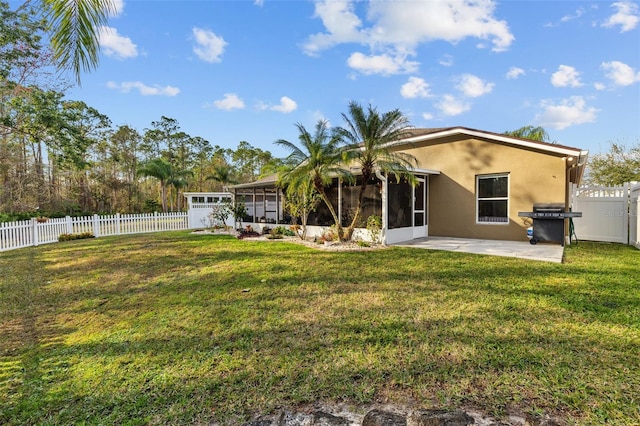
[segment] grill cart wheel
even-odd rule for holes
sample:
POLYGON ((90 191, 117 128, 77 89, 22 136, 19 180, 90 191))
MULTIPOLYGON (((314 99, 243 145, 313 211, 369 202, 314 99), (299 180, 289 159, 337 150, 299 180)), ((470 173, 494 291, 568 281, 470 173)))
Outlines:
POLYGON ((534 238, 531 238, 529 241, 531 245, 536 245, 538 243, 538 239, 534 238))

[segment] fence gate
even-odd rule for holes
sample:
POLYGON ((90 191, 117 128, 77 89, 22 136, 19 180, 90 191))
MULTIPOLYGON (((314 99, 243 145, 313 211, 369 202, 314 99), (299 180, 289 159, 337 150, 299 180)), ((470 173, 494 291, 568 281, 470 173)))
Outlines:
POLYGON ((610 242, 629 244, 629 207, 631 186, 627 183, 621 186, 611 187, 582 187, 574 190, 573 196, 572 211, 582 212, 582 217, 574 220, 574 228, 578 239, 591 241, 610 242))

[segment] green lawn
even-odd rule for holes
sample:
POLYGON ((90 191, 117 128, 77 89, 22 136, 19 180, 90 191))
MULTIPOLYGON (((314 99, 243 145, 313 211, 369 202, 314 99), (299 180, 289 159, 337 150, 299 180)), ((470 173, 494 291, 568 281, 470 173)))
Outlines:
POLYGON ((413 399, 427 408, 473 407, 495 416, 511 412, 558 415, 569 424, 640 424, 640 252, 627 246, 583 243, 567 248, 565 265, 407 248, 360 252, 325 252, 282 241, 240 241, 231 237, 176 232, 75 241, 0 253, 0 424, 166 424, 203 423, 214 420, 236 423, 253 415, 317 400, 364 403, 382 399, 401 403, 413 399))

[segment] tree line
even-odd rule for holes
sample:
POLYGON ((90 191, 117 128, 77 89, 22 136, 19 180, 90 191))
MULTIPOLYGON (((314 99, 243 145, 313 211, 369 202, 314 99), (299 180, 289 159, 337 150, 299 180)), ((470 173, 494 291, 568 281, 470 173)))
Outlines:
POLYGON ((129 212, 182 210, 185 204, 180 193, 186 191, 221 191, 231 183, 252 181, 278 166, 280 161, 269 152, 255 147, 245 141, 240 141, 235 149, 223 148, 200 137, 186 134, 175 119, 163 116, 141 131, 126 125, 114 126, 108 117, 83 102, 65 99, 65 92, 71 85, 58 70, 56 56, 42 40, 50 25, 42 16, 42 12, 28 2, 12 11, 7 2, 0 2, 0 213, 10 216, 129 212))

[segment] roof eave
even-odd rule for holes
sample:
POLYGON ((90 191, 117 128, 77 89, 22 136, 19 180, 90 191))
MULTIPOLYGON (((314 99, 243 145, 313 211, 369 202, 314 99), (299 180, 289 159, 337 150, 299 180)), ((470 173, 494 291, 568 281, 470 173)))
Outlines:
POLYGON ((399 147, 403 145, 412 144, 418 142, 427 141, 460 134, 481 138, 494 140, 498 142, 544 151, 556 154, 567 155, 580 155, 581 149, 562 146, 545 143, 503 135, 472 129, 461 127, 454 127, 431 133, 416 136, 389 143, 388 147, 399 147))

